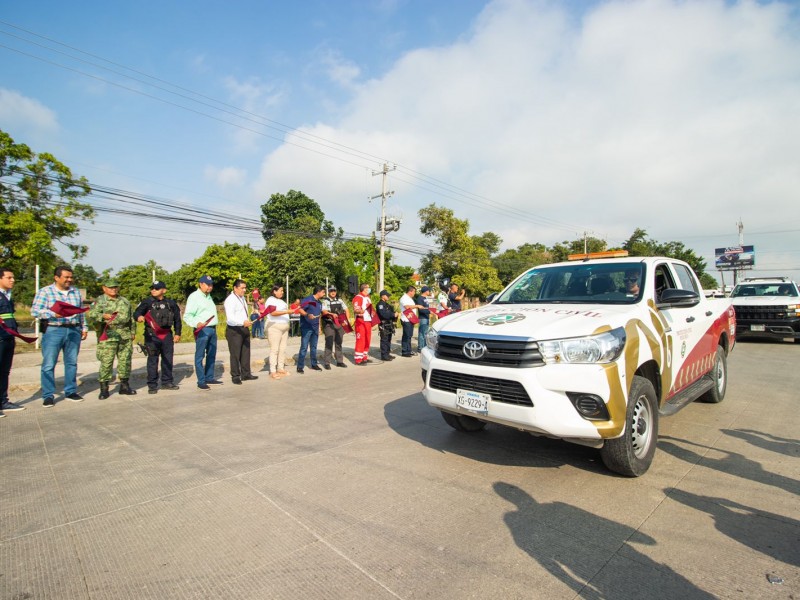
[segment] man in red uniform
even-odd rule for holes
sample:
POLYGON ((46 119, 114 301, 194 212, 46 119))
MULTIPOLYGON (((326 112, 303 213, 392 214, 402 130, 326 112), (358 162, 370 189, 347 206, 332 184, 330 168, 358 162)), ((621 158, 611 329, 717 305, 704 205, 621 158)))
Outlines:
POLYGON ((366 364, 370 362, 369 357, 369 351, 371 340, 371 333, 373 325, 377 323, 377 321, 370 297, 371 290, 369 284, 363 282, 360 286, 360 293, 353 298, 353 305, 355 316, 355 329, 356 337, 354 357, 356 365, 366 364))

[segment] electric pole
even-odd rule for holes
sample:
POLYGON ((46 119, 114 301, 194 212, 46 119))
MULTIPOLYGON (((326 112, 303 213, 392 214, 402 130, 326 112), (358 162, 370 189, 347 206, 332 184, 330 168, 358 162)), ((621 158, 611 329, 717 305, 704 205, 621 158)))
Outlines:
POLYGON ((386 199, 394 194, 394 191, 387 191, 387 185, 388 173, 396 169, 396 165, 389 170, 388 164, 384 163, 382 170, 377 172, 373 171, 373 176, 382 175, 382 193, 369 199, 381 198, 381 215, 378 223, 379 237, 379 249, 380 253, 379 260, 379 278, 378 285, 379 291, 383 289, 385 280, 384 275, 384 270, 386 235, 387 231, 395 231, 399 229, 400 220, 393 219, 387 224, 386 211, 386 199))

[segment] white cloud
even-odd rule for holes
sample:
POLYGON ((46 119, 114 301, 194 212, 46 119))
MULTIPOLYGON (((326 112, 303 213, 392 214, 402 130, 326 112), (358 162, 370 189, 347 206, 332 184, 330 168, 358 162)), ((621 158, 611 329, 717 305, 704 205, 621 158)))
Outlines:
POLYGON ((354 84, 361 73, 360 69, 354 62, 343 57, 339 53, 329 50, 324 53, 320 60, 324 68, 329 79, 340 86, 345 87, 349 87, 354 84))
MULTIPOLYGON (((264 138, 256 132, 263 131, 272 136, 283 135, 270 130, 269 123, 257 115, 271 114, 275 112, 275 108, 285 100, 286 92, 281 86, 267 84, 254 77, 243 80, 230 76, 224 79, 223 83, 231 99, 231 104, 250 114, 242 114, 238 120, 241 126, 234 135, 234 141, 238 150, 244 152, 254 150, 257 146, 257 142, 264 138)), ((224 119, 236 121, 236 116, 226 115, 224 119)))
MULTIPOLYGON (((400 237, 413 237, 418 230, 415 211, 432 202, 452 207, 458 216, 469 218, 474 233, 490 230, 500 234, 511 247, 530 240, 548 243, 575 238, 585 230, 619 245, 639 226, 661 241, 686 239, 700 253, 737 242, 734 222, 741 216, 750 232, 783 229, 787 218, 800 229, 796 196, 800 181, 797 158, 800 153, 800 50, 797 15, 783 3, 654 0, 602 2, 578 18, 559 4, 520 0, 498 0, 489 4, 466 37, 448 47, 417 49, 406 54, 383 77, 359 85, 339 123, 308 125, 303 131, 378 155, 367 157, 302 142, 325 154, 338 154, 343 163, 286 144, 265 158, 257 189, 264 196, 294 187, 315 197, 335 223, 353 232, 372 228, 375 221, 363 198, 380 192, 379 181, 368 174, 385 156, 403 166, 393 175, 396 205, 403 206, 406 219, 400 237), (436 183, 419 185, 411 168, 481 197, 451 191, 445 194, 436 183), (515 208, 519 214, 491 207, 490 199, 515 208), (731 239, 712 236, 730 231, 731 239)), ((797 233, 788 242, 765 236, 759 241, 764 249, 775 243, 799 251, 797 233)))
POLYGON ((52 131, 58 129, 58 123, 56 113, 35 99, 29 98, 16 91, 5 88, 0 88, 0 123, 6 131, 13 125, 13 130, 26 129, 52 131))
POLYGON ((234 167, 225 167, 219 168, 211 166, 206 166, 204 170, 204 177, 208 180, 213 182, 217 185, 224 188, 238 186, 242 185, 245 181, 246 177, 246 170, 234 167))

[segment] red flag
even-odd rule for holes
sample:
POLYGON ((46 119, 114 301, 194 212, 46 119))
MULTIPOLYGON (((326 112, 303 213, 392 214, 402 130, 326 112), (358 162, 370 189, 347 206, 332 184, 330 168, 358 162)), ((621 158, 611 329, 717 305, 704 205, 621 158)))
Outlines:
POLYGON ((149 312, 144 315, 145 322, 152 328, 154 333, 158 339, 162 341, 166 339, 167 335, 171 333, 171 329, 162 327, 157 324, 149 312))
POLYGON ((352 327, 345 313, 341 313, 336 317, 338 322, 342 327, 345 333, 352 333, 353 331, 352 327))
POLYGON ((24 336, 16 330, 12 329, 6 325, 2 318, 0 318, 0 328, 6 332, 11 335, 18 338, 27 343, 31 343, 35 342, 37 338, 35 337, 24 336))
POLYGON ((201 330, 207 326, 214 317, 214 315, 213 315, 203 323, 194 328, 194 337, 196 341, 198 335, 201 330))
POLYGON ((259 314, 259 318, 263 318, 278 309, 275 305, 269 305, 264 307, 266 308, 259 314))
POLYGON ((419 323, 419 320, 417 316, 414 312, 412 308, 408 308, 403 311, 403 315, 407 318, 410 323, 415 324, 419 323))
POLYGON ((114 321, 118 315, 118 312, 113 312, 110 319, 106 323, 102 333, 97 340, 100 342, 107 341, 108 339, 107 333, 110 323, 114 321))
POLYGON ((78 307, 62 301, 57 301, 50 307, 50 311, 62 317, 71 317, 88 311, 90 307, 78 307))
POLYGON ((443 318, 449 314, 449 310, 444 308, 438 311, 432 308, 430 308, 430 312, 432 313, 439 318, 443 318))

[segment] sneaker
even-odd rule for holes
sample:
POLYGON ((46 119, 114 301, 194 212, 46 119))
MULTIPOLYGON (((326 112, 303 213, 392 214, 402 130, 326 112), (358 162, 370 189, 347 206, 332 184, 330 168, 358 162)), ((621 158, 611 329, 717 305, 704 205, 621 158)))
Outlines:
POLYGON ((74 392, 73 393, 66 396, 66 400, 67 399, 74 402, 81 402, 85 399, 79 394, 80 393, 74 392))
POLYGON ((53 407, 55 404, 54 398, 51 396, 52 397, 47 397, 43 399, 43 406, 48 407, 53 407))
POLYGON ((180 389, 179 386, 173 383, 168 383, 170 384, 162 384, 161 387, 162 390, 176 390, 180 389))
POLYGON ((223 384, 223 381, 219 380, 210 380, 206 382, 206 383, 210 385, 219 385, 223 384))
POLYGON ((210 390, 210 387, 205 383, 201 383, 203 384, 198 384, 198 386, 197 387, 202 390, 210 390))
POLYGON ((1 410, 0 413, 0 418, 4 418, 6 416, 1 410))
POLYGON ((158 389, 156 388, 149 388, 148 391, 149 394, 156 394, 158 393, 158 389))
POLYGON ((248 381, 257 380, 258 378, 259 377, 254 375, 250 374, 252 375, 247 375, 242 377, 242 381, 248 381))
POLYGON ((26 409, 26 407, 13 403, 9 401, 4 401, 0 407, 0 411, 21 411, 26 409))
POLYGON ((345 363, 341 362, 342 363, 336 363, 336 366, 342 368, 347 368, 347 365, 345 363))
POLYGON ((313 365, 309 367, 309 368, 316 371, 322 371, 322 368, 317 365, 313 365))

